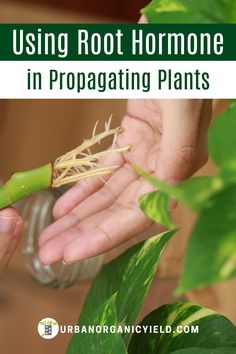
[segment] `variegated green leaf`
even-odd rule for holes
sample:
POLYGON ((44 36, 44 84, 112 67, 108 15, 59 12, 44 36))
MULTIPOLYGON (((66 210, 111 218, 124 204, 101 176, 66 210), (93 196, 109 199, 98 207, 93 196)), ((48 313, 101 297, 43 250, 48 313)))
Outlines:
POLYGON ((194 288, 200 288, 213 283, 228 279, 236 275, 236 189, 236 185, 233 185, 220 192, 211 199, 211 205, 200 213, 199 218, 190 238, 185 256, 183 272, 177 292, 179 294, 194 288))
MULTIPOLYGON (((158 326, 160 333, 148 333, 134 334, 131 340, 128 350, 129 354, 141 354, 145 353, 152 354, 163 354, 172 353, 180 350, 179 354, 185 349, 195 347, 205 349, 224 347, 236 350, 236 327, 226 318, 209 309, 187 302, 182 301, 163 306, 149 314, 141 323, 142 326, 158 326), (171 326, 171 333, 165 333, 165 326, 171 326), (184 328, 188 328, 189 333, 184 333, 184 328), (181 327, 182 333, 178 333, 181 327), (190 333, 198 330, 198 333, 190 333)), ((197 349, 190 349, 195 353, 197 349)), ((192 354, 190 351, 185 354, 192 354)))
POLYGON ((98 333, 96 333, 101 331, 95 329, 101 326, 101 327, 111 328, 111 326, 116 329, 118 325, 115 307, 115 302, 116 294, 115 294, 106 301, 106 302, 99 307, 84 321, 83 326, 79 327, 81 332, 73 336, 71 341, 67 350, 67 354, 106 354, 110 353, 115 354, 125 354, 127 353, 125 345, 121 335, 114 330, 115 333, 111 333, 111 331, 98 333), (94 326, 94 333, 87 333, 89 326, 94 326))
POLYGON ((236 5, 235 0, 206 0, 202 1, 190 0, 153 0, 150 4, 145 7, 142 11, 147 18, 149 23, 218 23, 236 23, 236 5))
POLYGON ((236 121, 236 104, 234 101, 226 112, 216 119, 209 132, 209 137, 208 142, 210 155, 216 163, 222 169, 232 169, 235 176, 236 166, 236 150, 235 143, 236 121))
MULTIPOLYGON (((113 260, 102 269, 93 283, 87 297, 79 320, 79 324, 83 324, 87 318, 91 316, 96 309, 108 299, 112 294, 117 293, 115 306, 119 323, 131 325, 135 323, 139 312, 150 285, 156 272, 160 257, 163 250, 168 241, 174 234, 176 230, 173 230, 151 238, 134 246, 117 258, 113 260)), ((128 335, 124 336, 126 341, 128 340, 128 335)))
MULTIPOLYGON (((147 173, 135 165, 135 169, 138 174, 156 187, 163 193, 172 198, 176 199, 183 204, 194 211, 198 212, 207 207, 208 202, 210 198, 224 188, 229 184, 229 179, 225 180, 222 175, 196 177, 185 181, 176 185, 171 185, 159 180, 153 176, 147 173)), ((158 208, 157 213, 159 216, 159 221, 158 222, 162 223, 166 226, 163 222, 163 217, 166 219, 168 212, 168 203, 162 203, 162 209, 161 205, 156 207, 158 208)), ((148 200, 144 199, 143 203, 141 205, 142 210, 147 214, 146 208, 148 208, 148 200)), ((152 210, 152 214, 149 216, 153 219, 155 218, 150 216, 154 216, 154 210, 152 210)))
POLYGON ((195 348, 190 348, 178 350, 170 353, 171 354, 235 354, 235 348, 220 347, 220 348, 205 349, 199 348, 193 347, 195 348))
POLYGON ((167 194, 162 192, 156 191, 157 192, 153 192, 146 194, 140 198, 140 207, 144 214, 157 223, 161 224, 165 226, 170 229, 174 227, 170 217, 169 210, 169 198, 167 194))

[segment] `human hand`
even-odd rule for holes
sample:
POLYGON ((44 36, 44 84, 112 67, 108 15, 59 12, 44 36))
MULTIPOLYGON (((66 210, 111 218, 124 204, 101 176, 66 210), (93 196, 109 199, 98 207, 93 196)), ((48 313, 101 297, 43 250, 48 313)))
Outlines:
POLYGON ((136 174, 132 168, 132 164, 136 163, 157 177, 170 183, 176 183, 189 177, 207 161, 206 137, 211 116, 212 101, 194 100, 129 100, 127 114, 122 121, 123 133, 119 135, 117 142, 119 147, 129 144, 133 145, 132 154, 137 158, 136 162, 130 153, 115 154, 101 162, 105 165, 117 165, 121 166, 113 175, 105 177, 105 184, 98 178, 91 181, 91 183, 79 182, 58 200, 54 208, 54 216, 56 221, 43 231, 39 241, 40 249, 40 258, 44 264, 48 264, 63 259, 66 263, 70 263, 100 254, 109 250, 126 241, 149 226, 152 222, 140 211, 138 201, 140 196, 152 190, 152 186, 136 174))
POLYGON ((7 208, 0 211, 0 272, 4 270, 10 259, 17 245, 23 226, 23 221, 14 208, 7 208))

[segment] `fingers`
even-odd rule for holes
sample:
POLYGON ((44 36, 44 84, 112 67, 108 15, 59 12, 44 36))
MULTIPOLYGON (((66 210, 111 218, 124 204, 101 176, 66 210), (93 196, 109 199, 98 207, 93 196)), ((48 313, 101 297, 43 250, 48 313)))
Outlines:
MULTIPOLYGON (((102 175, 102 178, 96 177, 90 179, 86 181, 80 181, 60 198, 55 205, 53 212, 54 218, 57 219, 65 215, 70 211, 77 205, 87 198, 90 195, 99 189, 104 183, 104 181, 108 181, 111 176, 110 174, 102 175)), ((109 166, 122 166, 124 162, 122 154, 116 152, 110 155, 108 155, 99 161, 99 165, 102 167, 109 166)))
POLYGON ((229 102, 229 100, 221 99, 215 99, 217 100, 213 100, 213 116, 214 118, 226 111, 227 107, 228 108, 230 100, 229 102))
POLYGON ((133 169, 126 163, 125 166, 117 171, 101 189, 92 195, 81 203, 75 208, 74 208, 73 212, 79 215, 80 220, 83 220, 89 216, 101 211, 102 210, 107 208, 111 205, 115 203, 116 200, 122 191, 132 182, 137 178, 137 176, 133 169))
POLYGON ((86 199, 82 202, 77 205, 73 210, 63 217, 59 219, 45 230, 40 237, 39 242, 40 247, 51 238, 61 233, 69 228, 71 228, 78 223, 92 215, 110 207, 116 200, 117 198, 128 185, 138 177, 131 167, 127 163, 124 166, 112 175, 106 184, 99 190, 91 195, 86 199))
POLYGON ((148 23, 147 19, 145 15, 142 15, 139 20, 138 23, 140 24, 144 24, 148 23))
POLYGON ((59 198, 56 203, 53 210, 53 215, 55 219, 58 219, 62 217, 72 210, 77 204, 78 203, 82 202, 84 199, 97 190, 103 185, 105 180, 106 180, 111 176, 105 175, 107 176, 103 176, 103 181, 102 179, 97 177, 91 178, 91 180, 89 181, 82 180, 78 182, 59 198))
POLYGON ((213 115, 213 101, 211 100, 204 100, 204 101, 201 113, 200 122, 200 127, 198 137, 198 157, 196 165, 196 171, 200 168, 207 162, 208 158, 208 152, 207 141, 209 125, 213 115))
POLYGON ((8 208, 0 211, 0 272, 5 268, 17 245, 23 226, 23 221, 21 218, 13 208, 8 208))
POLYGON ((63 253, 63 258, 66 263, 70 263, 99 255, 119 245, 135 235, 139 232, 142 232, 151 222, 142 214, 137 205, 132 208, 123 208, 118 212, 115 210, 111 210, 109 216, 99 226, 87 231, 78 233, 77 237, 67 244, 63 253), (117 224, 117 219, 120 222, 117 224))
POLYGON ((136 180, 127 188, 124 191, 120 197, 114 205, 108 209, 103 211, 88 218, 58 235, 50 239, 41 247, 39 257, 44 264, 49 264, 63 258, 68 263, 95 256, 107 251, 124 242, 136 234, 143 231, 151 224, 150 220, 146 218, 139 208, 138 203, 139 196, 153 189, 146 181, 136 180))
MULTIPOLYGON (((196 165, 201 157, 201 149, 199 145, 199 137, 202 132, 201 129, 201 125, 208 124, 211 116, 210 111, 205 109, 204 102, 203 100, 162 100, 160 103, 163 125, 163 129, 160 147, 160 152, 157 163, 156 170, 156 176, 171 183, 175 183, 191 176, 196 169, 196 165)), ((203 143, 203 138, 200 142, 203 143)))

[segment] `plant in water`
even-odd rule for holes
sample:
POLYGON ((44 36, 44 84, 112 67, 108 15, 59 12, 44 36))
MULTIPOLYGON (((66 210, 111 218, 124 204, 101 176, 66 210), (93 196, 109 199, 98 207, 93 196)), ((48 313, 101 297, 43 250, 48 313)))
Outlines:
POLYGON ((4 208, 27 196, 44 189, 53 188, 57 188, 63 185, 96 176, 101 176, 112 172, 120 166, 101 166, 100 163, 101 159, 112 153, 116 153, 129 152, 133 146, 129 145, 119 148, 116 147, 116 141, 118 134, 122 133, 122 128, 118 127, 113 129, 110 128, 111 118, 105 125, 105 129, 102 133, 96 134, 97 122, 94 128, 93 133, 91 138, 86 140, 79 146, 73 150, 56 159, 53 163, 49 163, 29 171, 14 173, 0 188, 0 209, 4 208), (113 142, 111 148, 97 153, 92 153, 90 149, 109 136, 113 136, 113 142))

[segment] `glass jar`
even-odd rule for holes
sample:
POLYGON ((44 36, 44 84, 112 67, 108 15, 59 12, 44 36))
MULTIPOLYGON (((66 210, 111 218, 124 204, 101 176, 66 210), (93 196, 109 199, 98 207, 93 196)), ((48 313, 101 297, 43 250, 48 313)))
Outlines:
POLYGON ((22 215, 25 221, 25 226, 23 238, 23 246, 22 251, 24 258, 25 265, 32 278, 42 285, 49 288, 66 288, 71 286, 77 282, 87 280, 93 278, 101 268, 103 261, 103 255, 81 261, 68 265, 61 261, 55 263, 51 265, 43 265, 38 256, 38 238, 42 231, 53 221, 52 210, 57 198, 65 192, 65 188, 61 187, 61 188, 43 191, 27 198, 20 207, 22 215))

